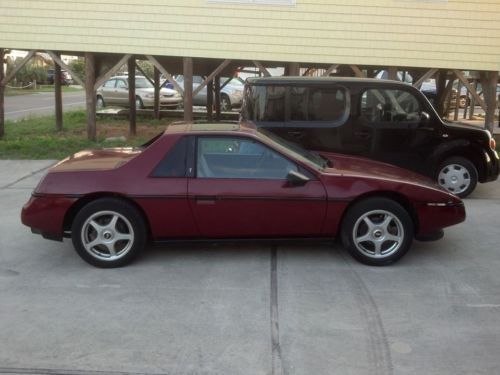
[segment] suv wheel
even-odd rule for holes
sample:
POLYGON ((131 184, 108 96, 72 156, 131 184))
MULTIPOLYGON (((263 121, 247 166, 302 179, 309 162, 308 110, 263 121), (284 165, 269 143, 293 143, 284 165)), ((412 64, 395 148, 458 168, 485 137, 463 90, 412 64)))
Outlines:
POLYGON ((478 180, 478 173, 474 164, 467 159, 462 157, 451 157, 442 162, 438 168, 437 177, 437 182, 445 189, 461 198, 467 197, 476 187, 478 180))

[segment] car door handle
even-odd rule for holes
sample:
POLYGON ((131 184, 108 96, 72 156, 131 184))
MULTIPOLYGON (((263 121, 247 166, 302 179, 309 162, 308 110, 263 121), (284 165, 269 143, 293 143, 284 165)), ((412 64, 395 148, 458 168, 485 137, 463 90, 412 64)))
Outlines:
POLYGON ((216 197, 214 196, 196 196, 195 199, 196 203, 200 205, 214 205, 216 201, 216 197))

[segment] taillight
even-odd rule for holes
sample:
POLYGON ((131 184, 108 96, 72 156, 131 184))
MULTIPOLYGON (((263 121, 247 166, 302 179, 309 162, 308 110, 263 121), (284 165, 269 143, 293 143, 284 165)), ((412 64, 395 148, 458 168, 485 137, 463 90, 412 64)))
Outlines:
POLYGON ((497 149, 496 148, 496 141, 492 136, 490 139, 490 148, 493 150, 497 149))

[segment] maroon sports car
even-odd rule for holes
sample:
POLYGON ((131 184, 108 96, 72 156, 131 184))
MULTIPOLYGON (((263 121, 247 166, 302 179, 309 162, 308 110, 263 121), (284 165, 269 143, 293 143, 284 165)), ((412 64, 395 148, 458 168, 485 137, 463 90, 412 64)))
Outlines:
POLYGON ((179 124, 169 126, 167 130, 141 147, 84 151, 74 154, 52 167, 38 185, 22 211, 22 222, 46 238, 60 240, 70 236, 78 254, 89 263, 99 267, 118 267, 129 263, 144 247, 147 241, 249 239, 330 238, 340 236, 344 245, 355 258, 364 263, 374 265, 386 265, 399 259, 408 251, 413 239, 439 239, 443 234, 442 228, 462 222, 465 218, 464 205, 460 199, 442 189, 429 179, 397 167, 352 156, 311 152, 289 143, 268 132, 256 129, 247 124, 179 124))

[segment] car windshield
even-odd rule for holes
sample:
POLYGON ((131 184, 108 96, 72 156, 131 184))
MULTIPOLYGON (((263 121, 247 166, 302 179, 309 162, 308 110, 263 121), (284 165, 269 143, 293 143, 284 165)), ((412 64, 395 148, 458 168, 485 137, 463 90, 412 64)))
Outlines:
POLYGON ((150 88, 154 87, 146 78, 142 77, 137 77, 135 83, 136 81, 136 88, 140 89, 145 88, 150 88))
POLYGON ((318 170, 322 170, 327 167, 332 167, 330 160, 325 158, 319 154, 309 151, 294 143, 287 141, 280 137, 274 134, 268 130, 263 128, 259 128, 258 133, 260 138, 277 146, 284 152, 318 170))

